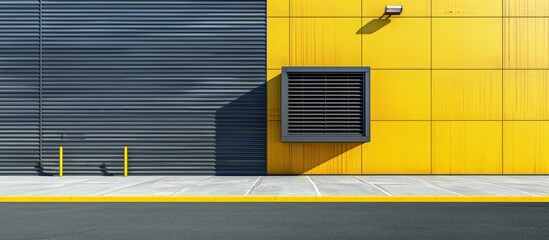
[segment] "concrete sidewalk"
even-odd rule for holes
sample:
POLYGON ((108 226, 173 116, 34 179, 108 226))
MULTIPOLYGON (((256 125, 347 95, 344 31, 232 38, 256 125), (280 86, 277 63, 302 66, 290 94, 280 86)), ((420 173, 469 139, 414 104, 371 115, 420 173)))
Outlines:
POLYGON ((549 196, 549 176, 437 176, 423 176, 388 175, 384 176, 236 176, 141 176, 119 177, 77 176, 53 177, 25 176, 0 176, 0 196, 523 196, 527 197, 536 196, 549 196))

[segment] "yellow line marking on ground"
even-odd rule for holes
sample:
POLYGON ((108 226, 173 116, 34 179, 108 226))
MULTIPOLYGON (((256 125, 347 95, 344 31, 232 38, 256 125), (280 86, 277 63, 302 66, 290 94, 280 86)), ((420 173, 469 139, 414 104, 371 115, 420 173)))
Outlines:
POLYGON ((0 202, 152 202, 248 202, 536 202, 549 203, 549 196, 0 196, 0 202))

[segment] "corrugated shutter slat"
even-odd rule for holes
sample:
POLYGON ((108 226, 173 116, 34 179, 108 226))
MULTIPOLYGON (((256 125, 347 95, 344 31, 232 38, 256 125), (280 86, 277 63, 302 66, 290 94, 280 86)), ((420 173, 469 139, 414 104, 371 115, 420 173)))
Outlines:
POLYGON ((8 1, 0 0, 0 174, 36 174, 36 169, 39 159, 39 25, 39 1, 8 1))
POLYGON ((129 174, 238 174, 247 175, 264 174, 266 170, 266 67, 266 4, 264 0, 227 0, 223 1, 203 0, 119 0, 53 0, 31 1, 0 1, 0 133, 0 173, 36 173, 34 167, 39 159, 40 123, 42 127, 42 165, 46 173, 58 174, 58 147, 63 145, 65 150, 64 174, 122 174, 122 146, 129 146, 130 164, 129 174), (42 84, 40 89, 40 69, 42 84))

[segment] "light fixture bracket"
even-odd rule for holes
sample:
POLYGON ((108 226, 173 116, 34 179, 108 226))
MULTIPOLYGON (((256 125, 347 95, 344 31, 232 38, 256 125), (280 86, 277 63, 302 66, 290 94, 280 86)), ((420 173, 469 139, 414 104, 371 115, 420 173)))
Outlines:
POLYGON ((401 14, 403 10, 403 6, 401 5, 387 5, 383 14, 380 18, 384 18, 382 17, 387 16, 386 18, 388 18, 394 15, 399 15, 401 14))

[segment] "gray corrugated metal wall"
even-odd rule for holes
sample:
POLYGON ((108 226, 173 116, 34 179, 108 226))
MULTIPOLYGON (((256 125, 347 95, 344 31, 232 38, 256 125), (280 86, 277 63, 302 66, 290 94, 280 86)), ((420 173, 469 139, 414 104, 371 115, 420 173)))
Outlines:
POLYGON ((266 157, 265 103, 266 11, 265 1, 212 1, 206 0, 184 1, 96 1, 51 1, 43 0, 41 4, 42 89, 42 165, 46 173, 56 174, 58 170, 58 146, 63 145, 65 149, 65 174, 120 174, 122 170, 122 146, 129 146, 129 174, 264 174, 266 157))
POLYGON ((0 174, 33 174, 39 158, 39 4, 37 0, 31 1, 2 1, 0 3, 0 174))

